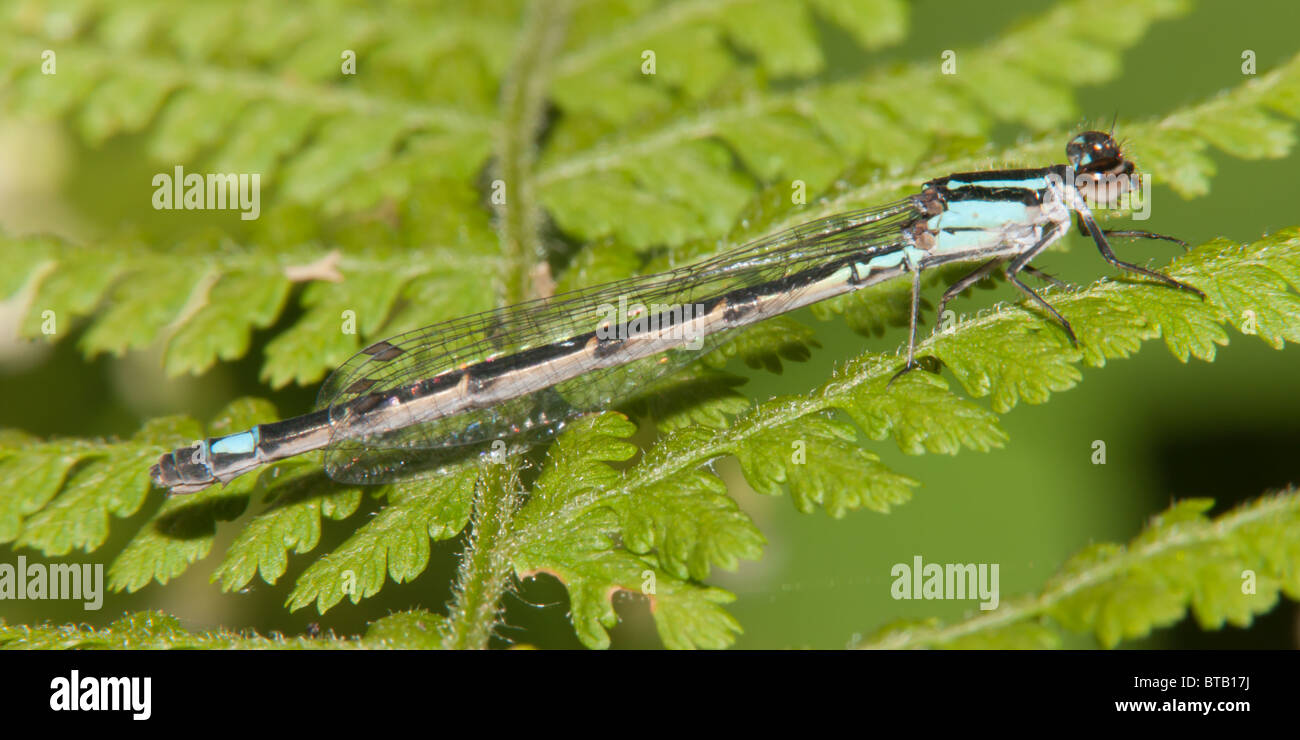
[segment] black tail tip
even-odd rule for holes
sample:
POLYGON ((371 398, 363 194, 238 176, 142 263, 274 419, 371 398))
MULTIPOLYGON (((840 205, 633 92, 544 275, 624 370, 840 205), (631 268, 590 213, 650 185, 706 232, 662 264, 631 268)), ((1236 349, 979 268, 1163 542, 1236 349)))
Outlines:
POLYGON ((155 486, 167 489, 172 494, 182 494, 191 493, 204 489, 216 482, 208 466, 194 462, 199 445, 178 449, 161 455, 158 460, 150 469, 150 478, 155 486))

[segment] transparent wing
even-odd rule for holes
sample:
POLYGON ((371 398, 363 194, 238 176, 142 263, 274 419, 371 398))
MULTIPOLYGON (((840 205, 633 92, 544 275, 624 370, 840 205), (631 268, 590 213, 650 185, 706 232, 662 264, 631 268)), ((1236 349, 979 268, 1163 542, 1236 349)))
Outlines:
MULTIPOLYGON (((527 369, 531 358, 543 356, 558 344, 588 335, 615 309, 633 313, 637 307, 697 305, 732 291, 775 281, 848 253, 894 250, 901 244, 901 228, 915 213, 908 199, 872 209, 841 214, 802 225, 724 253, 710 259, 664 273, 625 279, 439 323, 371 344, 334 371, 320 390, 316 408, 329 410, 331 422, 342 422, 361 399, 376 399, 430 378, 453 377, 464 368, 486 362, 527 369)), ((494 440, 528 443, 555 432, 574 416, 611 405, 726 342, 729 331, 699 338, 689 349, 673 349, 618 366, 593 369, 575 377, 559 376, 542 380, 546 387, 505 400, 376 434, 349 437, 337 432, 326 452, 326 471, 336 479, 351 482, 384 482, 435 471, 452 458, 483 451, 494 440)))

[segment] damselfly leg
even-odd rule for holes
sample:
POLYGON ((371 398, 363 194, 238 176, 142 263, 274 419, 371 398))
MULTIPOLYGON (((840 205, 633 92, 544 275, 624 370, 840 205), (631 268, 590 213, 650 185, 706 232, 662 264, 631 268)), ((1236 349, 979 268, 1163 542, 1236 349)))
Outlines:
POLYGON ((1071 290, 1075 287, 1065 281, 1061 280, 1030 265, 1024 265, 1022 271, 1046 282, 1050 283, 1056 287, 1063 290, 1071 290))
POLYGON ((1052 226, 1045 229, 1043 235, 1033 247, 1013 259, 1006 267, 1004 273, 1007 279, 1024 294, 1036 302, 1060 323, 1072 345, 1077 346, 1077 339, 1070 323, 1050 304, 1033 290, 1023 283, 1017 275, 1027 267, 1028 262, 1059 237, 1059 227, 1052 226))
POLYGON ((967 289, 991 275, 1005 260, 1004 258, 995 258, 987 262, 954 283, 943 293, 937 310, 935 332, 938 333, 947 306, 950 301, 967 289))
POLYGON ((912 296, 910 316, 908 349, 906 361, 904 367, 893 375, 886 384, 886 388, 890 387, 895 380, 919 366, 915 359, 915 350, 921 298, 921 280, 920 269, 914 264, 906 263, 907 268, 910 272, 912 279, 912 296))
POLYGON ((1106 237, 1113 238, 1134 238, 1158 240, 1164 240, 1178 244, 1186 251, 1190 248, 1186 242, 1175 237, 1145 231, 1135 230, 1103 230, 1102 232, 1106 237))
MULTIPOLYGON (((1111 249, 1105 235, 1089 212, 1084 211, 1079 214, 1081 220, 1089 232, 1104 259, 1111 264, 1122 269, 1149 277, 1172 287, 1195 294, 1204 300, 1206 296, 1201 290, 1158 272, 1130 263, 1119 260, 1111 249)), ((1152 235, 1159 238, 1170 239, 1157 235, 1152 235)))

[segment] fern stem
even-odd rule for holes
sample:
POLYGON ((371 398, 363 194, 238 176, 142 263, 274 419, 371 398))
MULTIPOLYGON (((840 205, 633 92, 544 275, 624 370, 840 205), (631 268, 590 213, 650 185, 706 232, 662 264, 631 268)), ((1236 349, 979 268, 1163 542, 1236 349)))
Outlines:
MULTIPOLYGON (((504 82, 501 94, 502 121, 493 176, 504 188, 500 202, 494 199, 498 233, 504 256, 504 302, 511 305, 535 296, 533 285, 535 265, 545 256, 539 231, 540 215, 533 172, 551 66, 567 27, 570 0, 538 0, 532 4, 519 37, 518 49, 504 82)), ((444 635, 443 646, 453 649, 487 649, 500 609, 500 599, 510 582, 512 571, 505 554, 509 530, 518 506, 518 475, 514 462, 487 465, 476 486, 470 539, 465 550, 444 635)))
POLYGON ((512 572, 510 562, 502 553, 519 501, 518 494, 519 485, 516 462, 508 461, 500 464, 487 464, 483 468, 476 486, 469 541, 463 554, 454 596, 443 635, 443 646, 449 649, 486 649, 498 620, 500 599, 509 585, 512 572))
POLYGON ((532 4, 519 38, 518 50, 502 85, 501 97, 502 123, 500 128, 493 171, 492 200, 496 211, 498 235, 505 259, 503 300, 507 304, 518 303, 548 291, 534 290, 534 270, 543 264, 545 253, 540 234, 541 216, 536 194, 535 167, 538 141, 543 127, 547 85, 550 79, 552 64, 565 33, 569 14, 569 0, 539 0, 532 4))

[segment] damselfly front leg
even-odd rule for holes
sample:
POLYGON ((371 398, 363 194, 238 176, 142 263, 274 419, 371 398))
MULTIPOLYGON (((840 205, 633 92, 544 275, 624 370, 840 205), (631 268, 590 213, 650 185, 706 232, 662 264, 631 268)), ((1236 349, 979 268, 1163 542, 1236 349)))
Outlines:
MULTIPOLYGON (((1126 238, 1160 240, 1168 241, 1180 245, 1186 252, 1189 248, 1188 244, 1184 241, 1175 237, 1141 230, 1113 230, 1107 229, 1100 232, 1108 238, 1126 238)), ((1085 224, 1083 215, 1077 214, 1077 228, 1081 235, 1091 238, 1092 234, 1085 224)))
MULTIPOLYGON (((1097 224, 1090 211, 1085 209, 1078 212, 1079 218, 1090 234, 1104 259, 1116 267, 1146 276, 1178 289, 1195 294, 1204 300, 1206 296, 1203 292, 1192 286, 1158 272, 1130 263, 1119 260, 1112 251, 1104 233, 1097 224)), ((1155 237, 1177 241, 1164 236, 1154 235, 1155 237)))
POLYGON ((1136 238, 1168 241, 1177 244, 1186 251, 1190 248, 1187 243, 1175 237, 1145 231, 1135 230, 1103 230, 1102 232, 1106 237, 1121 238, 1136 238))

